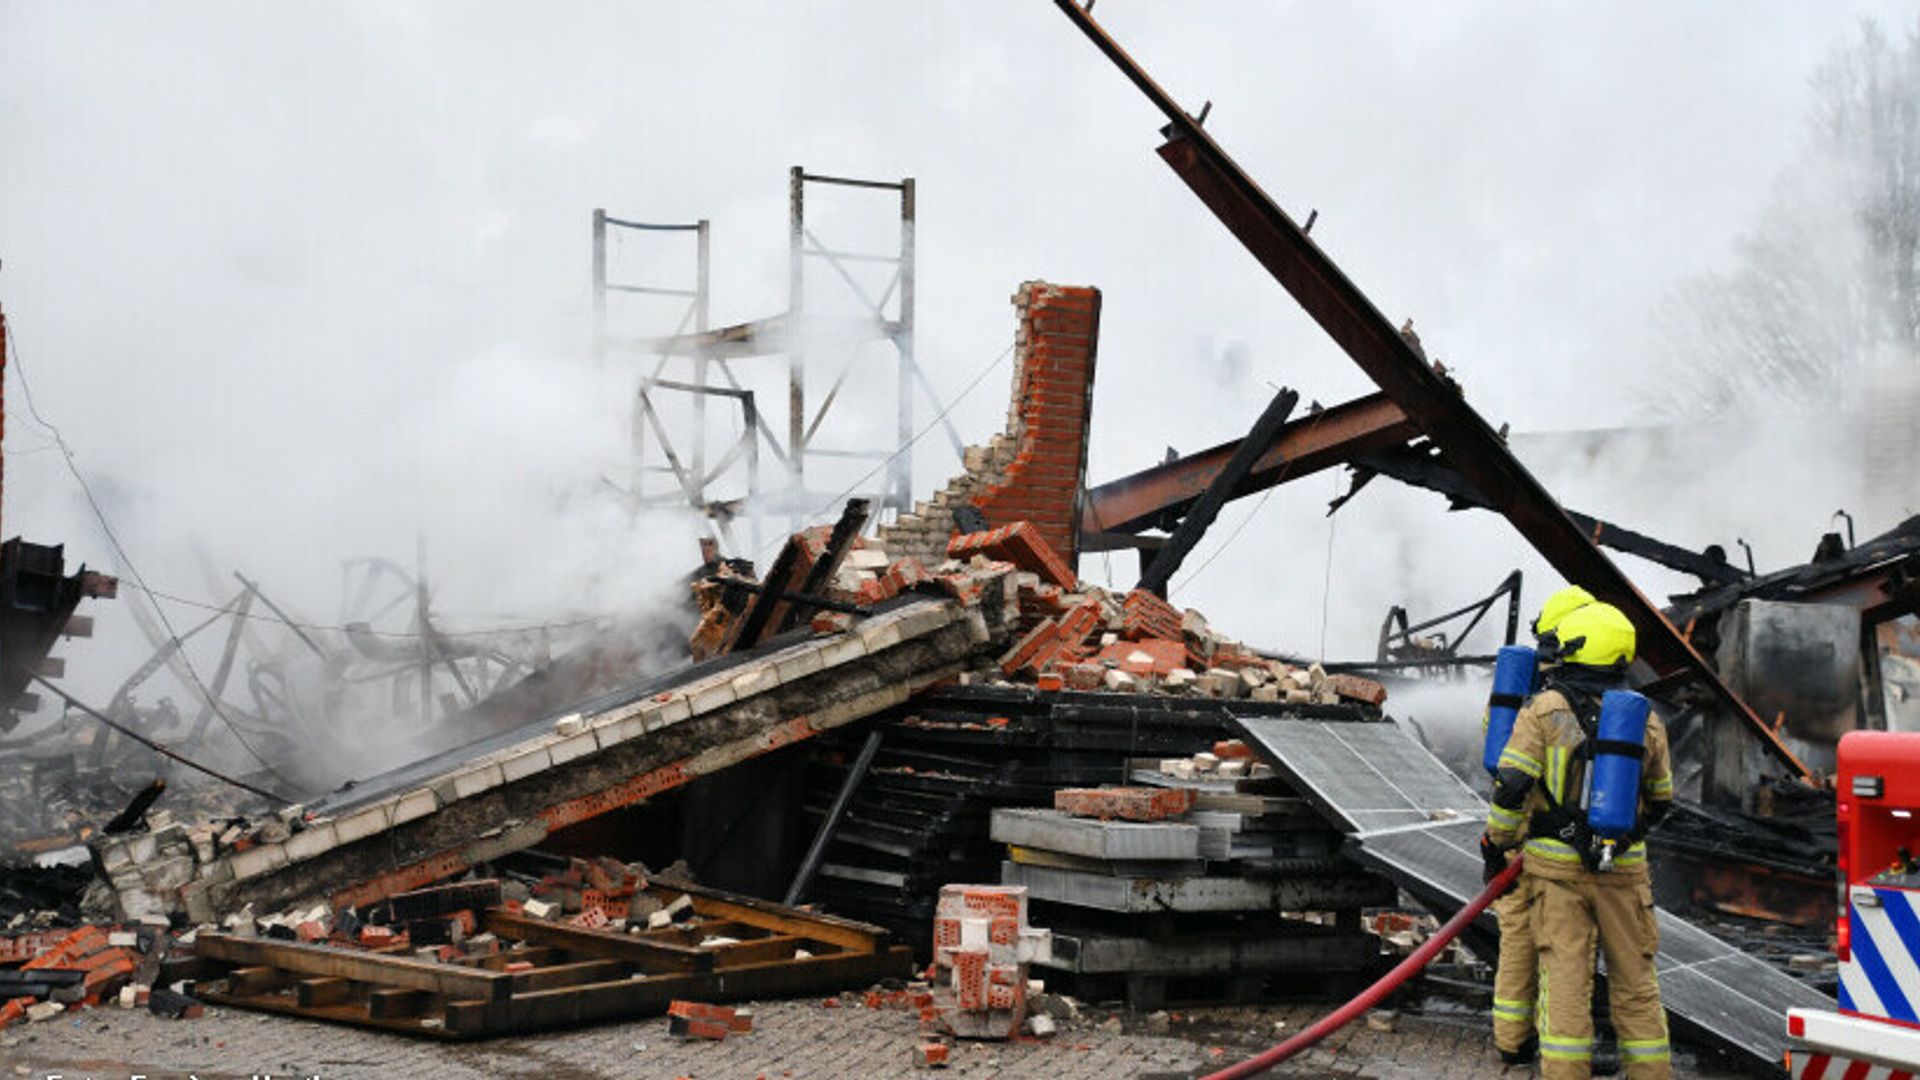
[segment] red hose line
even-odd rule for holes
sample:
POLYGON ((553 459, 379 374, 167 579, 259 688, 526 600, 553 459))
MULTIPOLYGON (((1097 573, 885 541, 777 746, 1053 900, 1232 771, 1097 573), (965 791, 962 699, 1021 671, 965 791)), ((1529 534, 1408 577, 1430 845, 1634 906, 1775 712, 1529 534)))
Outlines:
POLYGON ((1206 1076, 1201 1080, 1239 1080, 1259 1074, 1307 1049, 1355 1019, 1427 966, 1450 942, 1489 906, 1517 878, 1523 861, 1516 854, 1505 869, 1476 897, 1393 969, 1356 997, 1303 1031, 1252 1058, 1206 1076))

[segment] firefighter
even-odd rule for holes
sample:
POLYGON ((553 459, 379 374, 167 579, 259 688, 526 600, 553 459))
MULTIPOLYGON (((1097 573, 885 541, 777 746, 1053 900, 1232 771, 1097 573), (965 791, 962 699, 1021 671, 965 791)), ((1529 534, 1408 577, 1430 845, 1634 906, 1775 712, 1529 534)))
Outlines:
MULTIPOLYGON (((1538 956, 1528 922, 1526 894, 1518 889, 1509 889, 1492 905, 1499 925, 1500 944, 1494 981, 1492 1011, 1494 1042, 1504 1063, 1515 1066, 1530 1063, 1537 1054, 1538 1035, 1534 1027, 1538 956)), ((1580 586, 1568 586, 1549 597, 1531 626, 1537 644, 1553 633, 1567 615, 1595 601, 1593 595, 1580 586)), ((1487 865, 1486 880, 1491 881, 1505 865, 1506 854, 1483 835, 1482 853, 1487 865)), ((1487 754, 1496 756, 1490 747, 1487 754)))
POLYGON ((1595 753, 1623 753, 1598 737, 1600 704, 1606 690, 1626 689, 1626 670, 1635 653, 1635 631, 1626 616, 1611 604, 1593 603, 1568 614, 1542 644, 1550 660, 1542 689, 1523 706, 1499 763, 1486 840, 1505 851, 1525 841, 1521 887, 1539 960, 1535 1015, 1543 1077, 1584 1079, 1591 1075, 1594 1030, 1591 1009, 1596 943, 1606 957, 1612 1018, 1629 1079, 1642 1080, 1671 1077, 1668 1034, 1654 967, 1658 938, 1643 836, 1672 805, 1672 775, 1665 730, 1657 716, 1648 716, 1643 743, 1631 748, 1640 760, 1635 822, 1619 843, 1604 842, 1589 828, 1584 789, 1595 753))

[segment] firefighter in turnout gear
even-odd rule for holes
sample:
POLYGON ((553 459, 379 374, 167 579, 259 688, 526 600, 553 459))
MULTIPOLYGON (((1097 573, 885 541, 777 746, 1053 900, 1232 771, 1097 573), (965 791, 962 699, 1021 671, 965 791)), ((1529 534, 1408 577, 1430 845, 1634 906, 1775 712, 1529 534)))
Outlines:
POLYGON ((1668 1034, 1654 967, 1658 936, 1643 836, 1672 805, 1672 775, 1666 733, 1657 716, 1646 715, 1643 740, 1630 744, 1599 736, 1603 694, 1627 689, 1626 670, 1634 655, 1636 633, 1627 617, 1611 604, 1591 603, 1566 615, 1543 640, 1544 686, 1523 706, 1499 763, 1486 837, 1489 847, 1505 851, 1525 844, 1520 888, 1539 958, 1535 1015, 1543 1077, 1584 1079, 1591 1075, 1594 1030, 1591 1009, 1596 946, 1606 957, 1611 1012, 1628 1077, 1639 1080, 1671 1077, 1668 1034), (1633 807, 1632 826, 1618 837, 1604 835, 1591 825, 1589 803, 1598 808, 1607 793, 1633 807), (1601 756, 1635 759, 1638 789, 1623 793, 1602 792, 1597 783, 1601 756))
MULTIPOLYGON (((1505 1064, 1527 1064, 1536 1057, 1538 1040, 1535 1021, 1538 955, 1528 921, 1526 892, 1515 887, 1496 900, 1492 906, 1499 925, 1500 943, 1493 990, 1492 1012, 1494 1043, 1505 1064)), ((1590 592, 1579 586, 1567 586, 1549 597, 1530 627, 1538 644, 1554 634, 1567 615, 1596 601, 1590 592)), ((1507 854, 1483 836, 1482 849, 1489 881, 1504 868, 1507 854)))

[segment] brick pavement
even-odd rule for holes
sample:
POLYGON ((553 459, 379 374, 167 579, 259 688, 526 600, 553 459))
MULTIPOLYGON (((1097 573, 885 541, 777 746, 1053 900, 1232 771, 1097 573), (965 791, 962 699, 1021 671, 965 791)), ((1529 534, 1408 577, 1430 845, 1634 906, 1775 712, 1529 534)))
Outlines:
MULTIPOLYGON (((789 1080, 939 1076, 912 1068, 912 1049, 919 1040, 917 1017, 905 1011, 863 1009, 853 994, 832 1010, 816 1000, 754 1004, 755 1031, 720 1043, 669 1038, 664 1017, 469 1044, 452 1044, 211 1007, 201 1021, 166 1021, 144 1012, 93 1010, 0 1031, 0 1077, 124 1080, 139 1072, 151 1078, 320 1077, 335 1080, 382 1078, 592 1080, 765 1078, 789 1080)), ((1323 1005, 1216 1009, 1171 1014, 1163 1036, 1146 1017, 1091 1010, 1051 1040, 1008 1043, 958 1042, 947 1076, 1035 1076, 1055 1080, 1191 1077, 1249 1054, 1322 1015, 1323 1005)), ((1530 1071, 1500 1068, 1483 1026, 1470 1017, 1430 1018, 1403 1015, 1394 1033, 1373 1032, 1358 1023, 1272 1075, 1293 1080, 1326 1076, 1370 1080, 1516 1080, 1530 1071)), ((1708 1069, 1683 1056, 1677 1075, 1722 1080, 1739 1074, 1708 1069)))

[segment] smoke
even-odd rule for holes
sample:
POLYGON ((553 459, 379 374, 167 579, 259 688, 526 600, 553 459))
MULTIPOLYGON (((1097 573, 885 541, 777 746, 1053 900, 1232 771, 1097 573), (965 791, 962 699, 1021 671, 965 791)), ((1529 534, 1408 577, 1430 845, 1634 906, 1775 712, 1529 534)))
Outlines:
MULTIPOLYGON (((839 3, 787 8, 578 2, 527 13, 512 4, 71 6, 0 1, 0 290, 41 410, 61 427, 129 554, 155 589, 221 604, 240 568, 303 619, 341 619, 341 560, 376 555, 428 574, 436 611, 461 628, 637 614, 665 604, 704 524, 671 512, 629 517, 616 494, 631 481, 630 404, 645 358, 589 355, 588 213, 714 224, 714 325, 759 318, 786 306, 786 168, 918 182, 918 358, 938 399, 950 403, 1010 342, 1014 284, 1031 277, 1102 286, 1105 303, 1090 454, 1095 483, 1243 433, 1279 384, 1330 404, 1368 391, 1365 381, 1151 154, 1158 118, 1049 5, 839 3), (1190 364, 1197 339, 1236 343, 1225 380, 1190 364)), ((1625 381, 1654 364, 1631 334, 1657 299, 1747 225, 1789 149, 1805 73, 1857 17, 1890 4, 1751 5, 1731 24, 1716 5, 1661 5, 1627 13, 1378 7, 1248 11, 1239 5, 1150 5, 1111 0, 1098 13, 1183 102, 1216 101, 1208 126, 1296 216, 1320 210, 1315 236, 1396 321, 1409 315, 1487 415, 1525 432, 1610 427, 1633 418, 1625 381)), ((1487 591, 1514 565, 1527 570, 1529 605, 1556 583, 1504 523, 1488 515, 1444 515, 1438 497, 1377 483, 1330 523, 1321 514, 1340 481, 1328 473, 1231 506, 1176 583, 1175 598, 1249 641, 1305 653, 1366 654, 1389 604, 1431 612, 1487 591)), ((1770 559, 1798 556, 1827 511, 1716 497, 1711 512, 1571 467, 1548 478, 1571 504, 1687 544, 1740 530, 1770 559)), ((67 543, 69 559, 112 569, 113 553, 10 378, 6 532, 67 543)), ((92 603, 99 636, 63 648, 73 691, 102 702, 151 648, 124 609, 144 601, 92 603)), ((822 429, 836 446, 888 446, 896 427, 887 357, 867 353, 822 429)), ((887 251, 898 221, 823 199, 808 215, 835 247, 887 251)), ((1003 376, 991 376, 950 415, 963 441, 980 442, 1004 420, 1003 376)), ((922 497, 958 467, 938 427, 914 447, 915 492, 922 497)), ((689 265, 683 248, 624 252, 624 268, 671 286, 689 265)), ((784 434, 783 371, 743 360, 739 373, 784 434)), ((822 464, 807 489, 832 497, 873 464, 822 464)), ((1088 577, 1131 583, 1132 557, 1087 560, 1088 577)), ((716 402, 713 461, 738 420, 716 402)), ((671 308, 621 316, 670 330, 671 308)), ((836 370, 823 364, 808 387, 817 405, 836 370)), ((205 676, 218 649, 197 641, 191 654, 205 676)))

